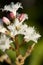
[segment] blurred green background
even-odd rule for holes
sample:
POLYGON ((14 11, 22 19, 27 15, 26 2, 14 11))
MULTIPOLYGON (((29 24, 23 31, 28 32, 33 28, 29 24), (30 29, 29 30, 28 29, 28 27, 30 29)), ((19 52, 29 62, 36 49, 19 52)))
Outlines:
MULTIPOLYGON (((24 8, 23 10, 20 10, 20 12, 24 12, 28 14, 29 18, 28 21, 24 22, 26 23, 30 26, 34 26, 37 31, 41 34, 41 38, 38 40, 38 44, 35 45, 37 46, 35 46, 33 51, 31 55, 25 60, 25 64, 23 65, 43 65, 43 0, 0 0, 0 8, 4 7, 5 4, 10 4, 12 2, 16 3, 17 2, 21 2, 24 8)), ((0 9, 0 18, 1 18, 5 15, 6 17, 7 12, 6 14, 6 11, 4 15, 4 11, 3 13, 0 9)), ((2 65, 3 65, 3 64, 2 63, 2 65)))

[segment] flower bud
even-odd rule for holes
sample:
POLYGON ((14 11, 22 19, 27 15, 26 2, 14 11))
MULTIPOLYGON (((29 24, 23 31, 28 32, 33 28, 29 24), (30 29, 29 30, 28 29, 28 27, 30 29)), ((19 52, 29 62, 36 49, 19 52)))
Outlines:
POLYGON ((27 14, 22 13, 18 18, 20 22, 21 20, 22 22, 26 19, 28 19, 28 18, 27 14))
POLYGON ((17 16, 14 16, 13 12, 9 12, 11 13, 9 15, 10 19, 13 19, 17 16))
POLYGON ((3 17, 2 20, 6 25, 9 25, 10 24, 10 20, 6 17, 3 17))

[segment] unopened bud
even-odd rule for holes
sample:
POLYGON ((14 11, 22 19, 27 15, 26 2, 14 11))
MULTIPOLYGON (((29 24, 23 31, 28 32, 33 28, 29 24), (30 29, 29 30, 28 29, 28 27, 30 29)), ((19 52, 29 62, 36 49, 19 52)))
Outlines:
POLYGON ((6 25, 9 25, 10 24, 10 20, 6 17, 3 17, 2 20, 6 25))

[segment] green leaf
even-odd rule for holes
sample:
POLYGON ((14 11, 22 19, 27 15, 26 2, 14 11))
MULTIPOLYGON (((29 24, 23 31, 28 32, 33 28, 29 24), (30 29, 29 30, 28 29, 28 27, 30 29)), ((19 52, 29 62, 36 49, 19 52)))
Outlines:
POLYGON ((16 52, 12 50, 8 49, 10 50, 7 50, 6 52, 11 60, 14 62, 16 58, 16 52))
POLYGON ((33 41, 30 41, 30 42, 22 44, 20 48, 19 49, 20 54, 22 54, 24 56, 29 46, 30 49, 30 47, 33 43, 33 41))
POLYGON ((1 49, 0 52, 0 56, 4 54, 4 53, 1 49))
POLYGON ((15 49, 15 46, 13 42, 9 44, 11 45, 11 47, 15 49))
POLYGON ((26 52, 28 47, 27 46, 25 43, 24 45, 19 48, 19 50, 20 54, 24 56, 26 52))
POLYGON ((23 42, 23 35, 18 35, 18 43, 20 46, 23 42))
POLYGON ((28 45, 26 46, 30 46, 35 42, 32 41, 30 41, 26 43, 28 45))

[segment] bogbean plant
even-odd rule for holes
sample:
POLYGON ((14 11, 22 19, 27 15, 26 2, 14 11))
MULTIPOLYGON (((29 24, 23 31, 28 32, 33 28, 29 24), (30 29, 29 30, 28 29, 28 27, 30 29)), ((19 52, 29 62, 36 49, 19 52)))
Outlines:
POLYGON ((9 5, 5 5, 3 9, 2 7, 2 11, 9 11, 9 13, 7 17, 3 16, 2 21, 0 23, 0 62, 1 62, 5 61, 11 65, 15 64, 16 65, 23 65, 25 60, 31 53, 34 47, 34 46, 37 42, 40 36, 41 38, 41 35, 40 34, 36 32, 35 28, 33 27, 28 26, 25 22, 25 20, 28 20, 28 15, 24 13, 18 13, 18 9, 20 8, 24 9, 23 8, 21 5, 21 3, 19 3, 19 2, 15 4, 13 2, 9 5), (6 25, 6 26, 5 27, 5 25, 6 25))

